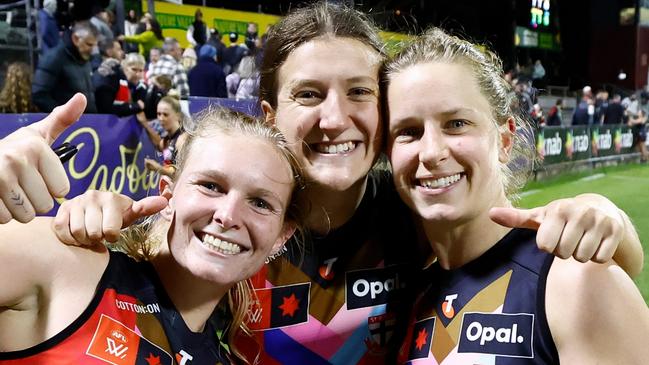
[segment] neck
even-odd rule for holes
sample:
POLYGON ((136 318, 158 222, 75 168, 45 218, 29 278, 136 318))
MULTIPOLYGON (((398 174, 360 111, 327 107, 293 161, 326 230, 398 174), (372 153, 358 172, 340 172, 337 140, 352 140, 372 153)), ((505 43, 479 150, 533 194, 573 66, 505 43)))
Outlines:
MULTIPOLYGON (((465 221, 454 222, 442 221, 423 221, 422 226, 429 243, 441 267, 448 270, 460 267, 479 257, 492 247, 509 232, 510 228, 502 226, 492 221, 489 217, 487 208, 476 216, 470 218, 465 221)), ((510 207, 511 203, 507 199, 503 198, 499 205, 494 203, 493 207, 510 207)))
POLYGON ((305 222, 306 227, 313 232, 324 235, 328 234, 330 231, 340 227, 350 220, 353 216, 361 202, 367 185, 367 177, 352 186, 343 192, 330 189, 324 186, 312 183, 308 186, 300 197, 300 205, 304 207, 308 213, 305 222))
POLYGON ((163 248, 151 260, 167 294, 178 311, 189 329, 194 332, 202 332, 207 321, 214 311, 219 302, 228 292, 229 288, 221 288, 217 285, 208 281, 198 278, 177 263, 168 250, 168 247, 165 241, 163 248))

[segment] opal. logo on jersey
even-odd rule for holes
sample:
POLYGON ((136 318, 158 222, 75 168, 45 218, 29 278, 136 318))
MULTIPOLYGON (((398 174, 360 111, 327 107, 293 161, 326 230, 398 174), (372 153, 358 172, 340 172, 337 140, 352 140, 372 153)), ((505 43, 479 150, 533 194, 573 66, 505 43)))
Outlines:
POLYGON ((388 303, 390 297, 397 297, 398 291, 406 286, 405 282, 400 280, 398 266, 390 266, 383 268, 371 269, 352 271, 346 273, 346 297, 348 309, 354 309, 374 306, 388 303))
POLYGON ((533 335, 534 315, 526 313, 514 314, 486 313, 464 313, 458 348, 458 353, 480 353, 511 357, 534 358, 532 345, 533 335))

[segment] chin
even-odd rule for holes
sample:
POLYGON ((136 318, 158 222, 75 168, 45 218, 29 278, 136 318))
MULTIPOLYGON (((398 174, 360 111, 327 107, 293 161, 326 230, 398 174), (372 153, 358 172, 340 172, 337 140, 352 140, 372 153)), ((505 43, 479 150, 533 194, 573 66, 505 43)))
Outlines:
POLYGON ((324 169, 318 170, 317 168, 313 168, 312 173, 309 173, 309 180, 315 182, 320 186, 325 187, 330 190, 342 192, 346 191, 352 188, 365 178, 366 174, 361 174, 357 171, 353 172, 348 169, 324 169))

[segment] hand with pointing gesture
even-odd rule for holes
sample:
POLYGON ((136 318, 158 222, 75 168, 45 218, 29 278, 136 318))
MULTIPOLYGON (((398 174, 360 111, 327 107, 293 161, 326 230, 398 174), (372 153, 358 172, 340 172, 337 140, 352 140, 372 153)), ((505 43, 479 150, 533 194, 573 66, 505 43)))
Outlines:
POLYGON ((564 259, 573 256, 577 261, 584 262, 588 261, 605 262, 613 259, 632 276, 636 275, 642 270, 643 258, 642 247, 637 234, 627 215, 608 199, 598 194, 583 194, 573 198, 555 200, 544 206, 531 209, 503 208, 491 208, 490 218, 497 223, 507 227, 537 229, 537 244, 539 248, 564 259))
POLYGON ((6 223, 13 219, 23 223, 29 222, 34 218, 36 213, 45 213, 52 209, 54 203, 52 197, 63 197, 68 193, 70 186, 66 173, 58 157, 49 146, 64 130, 78 119, 85 109, 86 105, 86 98, 81 94, 77 94, 65 104, 54 109, 47 117, 40 121, 19 129, 0 140, 0 204, 0 223, 6 223))
POLYGON ((61 206, 53 223, 53 228, 57 236, 62 242, 72 245, 86 245, 101 244, 104 240, 115 243, 118 239, 121 228, 129 226, 138 219, 157 213, 167 206, 167 196, 152 196, 136 201, 127 196, 115 193, 90 190, 72 199, 65 201, 61 206))

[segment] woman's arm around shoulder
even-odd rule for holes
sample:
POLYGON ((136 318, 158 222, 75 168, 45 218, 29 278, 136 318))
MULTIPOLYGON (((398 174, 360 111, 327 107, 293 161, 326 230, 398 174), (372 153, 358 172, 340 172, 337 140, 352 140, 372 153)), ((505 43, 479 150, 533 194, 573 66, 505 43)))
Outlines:
POLYGON ((562 363, 571 364, 644 364, 649 357, 649 343, 646 338, 649 331, 649 310, 636 286, 627 274, 618 266, 611 262, 600 264, 589 262, 582 264, 571 258, 563 260, 556 257, 548 275, 545 300, 548 323, 562 363))

